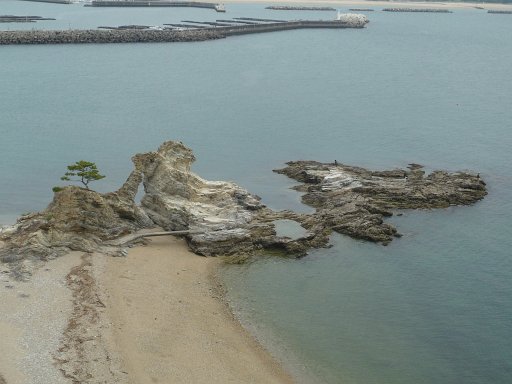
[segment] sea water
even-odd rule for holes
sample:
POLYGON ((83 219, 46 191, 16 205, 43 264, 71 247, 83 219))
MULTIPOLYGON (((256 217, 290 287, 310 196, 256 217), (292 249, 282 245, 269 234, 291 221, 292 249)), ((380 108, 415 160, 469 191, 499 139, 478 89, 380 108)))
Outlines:
MULTIPOLYGON (((378 169, 404 167, 412 161, 433 169, 477 171, 488 184, 489 196, 473 206, 429 211, 406 211, 390 220, 404 236, 386 247, 335 235, 329 249, 318 249, 299 261, 266 256, 253 264, 227 267, 223 272, 232 306, 245 325, 304 382, 381 384, 412 383, 509 383, 512 376, 512 263, 511 259, 512 171, 512 70, 512 17, 488 14, 480 10, 457 10, 452 14, 405 14, 379 12, 378 7, 364 30, 303 30, 245 36, 198 43, 24 46, 0 46, 0 223, 11 223, 22 212, 43 209, 52 197, 51 187, 59 184, 66 165, 81 159, 95 161, 107 178, 92 185, 100 192, 117 189, 131 171, 131 155, 155 149, 166 139, 180 140, 193 149, 198 159, 193 169, 207 179, 232 180, 262 197, 264 203, 275 209, 312 210, 300 203, 300 195, 289 188, 295 183, 271 171, 290 160, 309 159, 340 162, 378 169)), ((177 23, 183 20, 215 20, 219 16, 209 9, 108 9, 2 0, 1 14, 31 14, 59 19, 27 25, 3 24, 1 28, 93 28, 102 25, 177 23)), ((229 5, 223 17, 332 18, 335 12, 281 13, 264 10, 262 5, 229 5)))

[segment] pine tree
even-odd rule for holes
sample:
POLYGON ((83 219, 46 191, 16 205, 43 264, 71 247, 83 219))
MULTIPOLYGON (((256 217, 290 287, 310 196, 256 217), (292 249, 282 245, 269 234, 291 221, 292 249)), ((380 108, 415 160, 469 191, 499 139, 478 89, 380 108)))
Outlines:
POLYGON ((64 176, 61 177, 61 180, 70 181, 75 181, 80 182, 84 185, 86 189, 89 189, 88 184, 92 181, 96 181, 105 178, 106 176, 100 174, 95 163, 81 160, 67 166, 68 172, 66 172, 64 176), (71 177, 75 177, 78 179, 71 179, 71 177))

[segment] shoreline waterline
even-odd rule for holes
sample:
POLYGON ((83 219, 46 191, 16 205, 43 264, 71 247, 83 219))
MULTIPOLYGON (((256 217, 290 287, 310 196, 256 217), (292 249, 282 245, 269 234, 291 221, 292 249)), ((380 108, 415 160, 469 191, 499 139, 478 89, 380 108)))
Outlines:
POLYGON ((217 271, 222 262, 221 258, 203 258, 190 252, 184 240, 171 237, 153 239, 149 245, 131 249, 126 258, 108 258, 102 283, 109 295, 108 316, 117 326, 114 331, 114 339, 125 364, 124 369, 138 383, 143 382, 144 372, 151 371, 160 382, 224 383, 233 380, 241 382, 293 383, 292 379, 277 362, 236 319, 230 310, 222 293, 217 271))
POLYGON ((132 248, 126 257, 113 257, 98 253, 90 254, 70 253, 42 265, 28 282, 12 282, 13 288, 2 292, 0 324, 0 334, 11 335, 4 340, 14 354, 0 360, 0 377, 8 384, 14 381, 21 384, 35 383, 36 380, 66 382, 66 378, 94 377, 98 379, 129 384, 140 384, 156 382, 187 382, 202 383, 257 382, 290 384, 295 382, 282 365, 241 324, 232 313, 225 297, 218 271, 222 263, 221 258, 201 257, 192 253, 183 239, 169 236, 152 240, 146 245, 132 248), (37 319, 13 323, 13 319, 33 310, 34 302, 40 296, 41 284, 45 286, 46 295, 54 295, 64 300, 56 311, 50 300, 46 305, 37 305, 37 319), (39 358, 45 367, 36 378, 30 358, 35 352, 25 346, 28 339, 38 344, 36 352, 48 345, 48 356, 39 358), (31 325, 51 318, 57 333, 50 339, 45 332, 38 332, 37 338, 31 325), (84 291, 94 302, 92 307, 84 298, 84 291), (88 312, 93 307, 94 315, 88 312))

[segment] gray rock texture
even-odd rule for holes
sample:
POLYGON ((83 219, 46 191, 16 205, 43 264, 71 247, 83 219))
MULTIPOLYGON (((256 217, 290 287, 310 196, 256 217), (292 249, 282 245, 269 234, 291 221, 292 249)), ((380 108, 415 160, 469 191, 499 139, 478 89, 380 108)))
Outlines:
POLYGON ((137 43, 160 42, 181 42, 202 41, 222 38, 225 36, 213 30, 189 30, 183 31, 161 30, 146 30, 128 29, 126 30, 45 30, 17 31, 0 31, 0 45, 35 44, 74 44, 97 43, 137 43))
POLYGON ((454 205, 469 205, 483 198, 487 193, 485 184, 479 176, 463 172, 450 173, 443 171, 434 171, 426 177, 421 165, 411 164, 407 170, 399 169, 384 171, 373 171, 362 168, 339 164, 328 164, 310 161, 287 162, 288 167, 274 171, 304 183, 295 188, 306 193, 302 198, 303 202, 316 208, 316 212, 307 221, 308 226, 319 226, 358 238, 386 244, 399 235, 394 227, 384 222, 384 218, 392 215, 392 209, 423 209, 444 208, 454 205))
POLYGON ((17 263, 21 275, 30 268, 27 264, 56 257, 71 250, 88 252, 99 251, 116 255, 124 252, 112 241, 145 228, 159 226, 167 230, 190 230, 188 237, 189 245, 194 252, 203 255, 250 253, 262 248, 276 247, 287 251, 290 239, 276 237, 272 222, 277 215, 260 203, 259 198, 230 182, 204 180, 190 171, 190 167, 195 158, 191 150, 179 142, 168 141, 156 151, 133 156, 134 169, 120 189, 114 192, 105 194, 74 186, 65 187, 54 195, 54 199, 44 211, 22 216, 13 227, 0 229, 0 261, 17 263), (145 193, 139 206, 134 199, 142 182, 145 193))
POLYGON ((264 248, 296 256, 303 256, 309 248, 326 246, 333 230, 353 237, 386 244, 399 235, 394 227, 383 220, 392 214, 393 209, 443 208, 453 205, 469 205, 481 199, 487 194, 485 184, 478 175, 461 172, 451 173, 437 170, 426 176, 421 166, 412 163, 407 170, 374 171, 340 164, 326 164, 313 161, 290 162, 285 168, 276 171, 303 183, 295 188, 304 192, 303 201, 317 209, 314 214, 300 214, 288 211, 275 212, 264 206, 258 197, 231 182, 205 180, 189 170, 195 158, 192 151, 180 142, 169 141, 162 144, 157 151, 134 155, 134 169, 119 190, 104 194, 71 185, 56 193, 53 200, 44 211, 22 216, 14 226, 0 229, 0 261, 9 262, 16 266, 20 276, 30 269, 30 263, 51 259, 71 250, 90 252, 97 251, 117 255, 124 255, 121 239, 142 229, 158 226, 168 231, 190 231, 185 235, 192 251, 201 255, 251 254, 264 248), (273 222, 282 219, 293 220, 307 230, 299 238, 277 237, 273 222), (141 182, 145 192, 140 205, 134 201, 141 182))
POLYGON ((189 245, 194 252, 205 255, 226 254, 251 251, 256 248, 260 237, 273 236, 270 226, 262 227, 257 219, 259 215, 258 211, 266 209, 260 202, 258 198, 233 183, 221 181, 206 181, 189 170, 195 158, 192 151, 181 143, 169 141, 161 145, 158 151, 134 156, 135 172, 142 175, 145 194, 141 202, 141 207, 155 224, 167 230, 190 230, 195 233, 189 236, 189 245))

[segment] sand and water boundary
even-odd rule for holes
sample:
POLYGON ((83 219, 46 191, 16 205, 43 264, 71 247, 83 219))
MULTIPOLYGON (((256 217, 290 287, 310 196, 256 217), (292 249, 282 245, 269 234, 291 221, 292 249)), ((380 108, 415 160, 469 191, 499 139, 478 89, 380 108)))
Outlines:
POLYGON ((39 383, 43 382, 64 383, 75 382, 96 383, 104 382, 137 384, 154 383, 292 383, 293 379, 270 354, 249 335, 232 315, 223 297, 223 286, 215 276, 222 259, 201 257, 190 252, 184 240, 170 236, 152 239, 148 245, 133 247, 126 257, 111 257, 100 254, 72 254, 50 261, 42 268, 38 269, 28 282, 13 282, 3 273, 0 308, 0 335, 11 335, 2 339, 3 348, 11 352, 0 358, 0 374, 6 384, 39 383), (45 368, 36 371, 37 365, 45 368))

